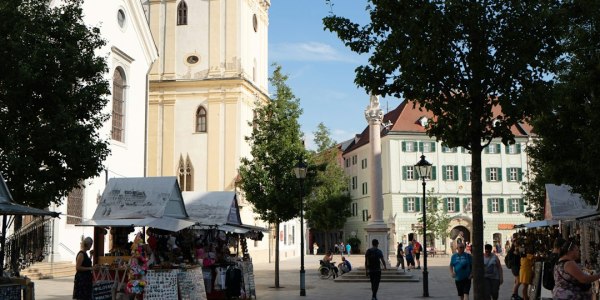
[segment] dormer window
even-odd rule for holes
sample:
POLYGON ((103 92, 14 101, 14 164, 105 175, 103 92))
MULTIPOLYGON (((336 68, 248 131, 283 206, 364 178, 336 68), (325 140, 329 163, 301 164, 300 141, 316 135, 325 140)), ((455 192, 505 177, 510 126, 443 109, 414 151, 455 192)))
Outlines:
POLYGON ((424 116, 423 116, 418 119, 418 123, 423 127, 426 127, 428 123, 428 118, 424 116))

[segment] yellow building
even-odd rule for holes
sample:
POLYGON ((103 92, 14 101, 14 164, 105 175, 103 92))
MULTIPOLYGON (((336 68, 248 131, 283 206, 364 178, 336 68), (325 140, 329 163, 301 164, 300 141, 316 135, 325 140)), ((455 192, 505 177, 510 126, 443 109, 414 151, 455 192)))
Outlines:
POLYGON ((150 25, 159 53, 159 58, 154 64, 149 75, 150 84, 148 122, 147 176, 178 176, 182 191, 234 191, 240 159, 250 156, 250 147, 244 138, 250 135, 254 108, 257 101, 266 101, 268 86, 268 18, 269 0, 214 0, 210 1, 172 0, 150 0, 147 5, 150 25))

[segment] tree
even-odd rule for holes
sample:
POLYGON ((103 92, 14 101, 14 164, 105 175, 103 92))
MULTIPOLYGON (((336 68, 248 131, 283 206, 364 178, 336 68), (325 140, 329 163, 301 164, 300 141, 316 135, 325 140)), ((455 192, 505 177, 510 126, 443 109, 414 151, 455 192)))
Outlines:
POLYGON ((435 118, 428 123, 427 133, 451 147, 463 146, 471 152, 473 223, 473 247, 474 293, 476 298, 483 294, 484 285, 483 270, 483 236, 481 152, 494 138, 500 138, 504 144, 515 143, 511 128, 521 122, 532 112, 552 83, 548 80, 558 56, 557 35, 560 19, 557 15, 558 5, 555 1, 461 1, 371 0, 367 8, 372 23, 362 26, 332 13, 323 20, 325 28, 335 33, 353 52, 370 55, 368 65, 357 67, 355 83, 373 94, 403 98, 434 114, 435 118))
MULTIPOLYGON (((433 196, 434 192, 433 188, 427 192, 427 203, 426 207, 427 221, 427 232, 432 234, 444 242, 449 235, 449 227, 451 220, 447 212, 447 206, 440 210, 440 204, 443 201, 437 197, 433 196)), ((417 221, 422 224, 424 219, 420 216, 417 221)), ((417 232, 422 235, 423 231, 422 226, 417 232)))
POLYGON ((350 204, 352 200, 348 192, 348 178, 345 174, 338 160, 339 150, 329 136, 329 129, 321 122, 316 130, 314 141, 320 151, 313 154, 311 164, 316 166, 317 171, 314 180, 314 186, 311 194, 307 201, 307 206, 306 216, 312 228, 326 232, 327 236, 324 249, 330 249, 331 245, 329 232, 342 228, 348 218, 351 214, 350 204))
MULTIPOLYGON (((275 91, 274 98, 265 104, 257 103, 254 121, 252 135, 245 139, 250 143, 252 158, 242 158, 239 171, 241 179, 240 186, 247 200, 254 206, 254 210, 262 220, 266 221, 275 226, 278 234, 280 223, 291 219, 299 215, 300 199, 300 186, 294 174, 293 169, 298 162, 298 158, 305 157, 305 152, 298 119, 302 112, 299 106, 299 102, 286 82, 288 77, 281 72, 281 66, 276 65, 273 74, 269 80, 275 91)), ((275 257, 275 287, 279 287, 279 242, 276 242, 275 257)))
POLYGON ((581 194, 589 203, 597 204, 600 188, 600 140, 597 130, 600 126, 600 62, 598 47, 600 43, 600 2, 588 0, 580 0, 567 2, 565 11, 568 22, 563 40, 564 44, 565 59, 561 64, 557 85, 543 110, 535 117, 532 123, 539 137, 530 149, 529 154, 532 159, 532 169, 536 187, 528 196, 537 207, 543 207, 545 199, 544 183, 567 184, 572 187, 573 192, 581 194))
POLYGON ((108 142, 100 137, 98 131, 109 116, 102 112, 107 103, 108 83, 104 77, 107 70, 105 59, 96 55, 96 51, 106 43, 100 37, 99 28, 87 28, 82 20, 81 0, 66 0, 60 7, 50 8, 48 1, 20 0, 3 2, 0 6, 0 128, 3 132, 0 138, 0 169, 15 200, 20 203, 39 208, 46 208, 52 203, 61 204, 61 198, 65 196, 83 180, 98 175, 103 168, 102 164, 109 153, 108 142))

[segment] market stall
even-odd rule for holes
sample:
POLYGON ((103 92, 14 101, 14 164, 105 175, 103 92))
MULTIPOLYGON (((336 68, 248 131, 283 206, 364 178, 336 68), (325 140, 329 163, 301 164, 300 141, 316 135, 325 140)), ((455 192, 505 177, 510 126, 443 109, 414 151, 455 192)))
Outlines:
POLYGON ((96 249, 94 264, 102 266, 95 272, 96 281, 94 290, 103 295, 106 299, 127 298, 132 297, 138 299, 179 299, 183 294, 185 299, 207 299, 202 281, 190 284, 201 272, 200 266, 196 265, 189 254, 193 252, 192 244, 186 243, 186 228, 195 224, 188 217, 180 190, 175 177, 148 177, 144 178, 112 178, 103 193, 92 219, 80 225, 95 227, 94 249, 96 249), (105 245, 106 235, 109 245, 105 245))
POLYGON ((242 224, 239 211, 237 197, 235 192, 211 192, 203 193, 183 192, 186 209, 191 219, 195 221, 197 225, 192 228, 195 238, 194 243, 196 247, 196 261, 202 261, 203 276, 208 299, 225 299, 230 297, 251 298, 256 296, 252 261, 248 251, 246 239, 261 240, 266 229, 242 224))

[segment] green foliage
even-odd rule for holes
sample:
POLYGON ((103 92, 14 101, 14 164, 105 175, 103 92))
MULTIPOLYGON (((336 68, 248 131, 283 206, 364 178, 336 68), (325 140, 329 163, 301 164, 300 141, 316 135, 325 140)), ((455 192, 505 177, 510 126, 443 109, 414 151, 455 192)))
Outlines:
MULTIPOLYGON (((448 237, 450 232, 449 227, 451 219, 446 210, 439 208, 443 200, 439 198, 434 196, 434 190, 433 188, 427 192, 426 216, 427 220, 427 232, 434 235, 437 238, 444 240, 448 237)), ((424 219, 420 216, 417 221, 422 224, 424 219)), ((423 230, 422 227, 418 229, 419 234, 423 235, 423 230)))
POLYGON ((548 75, 555 71, 556 62, 561 53, 557 44, 562 18, 558 1, 461 1, 371 0, 367 7, 372 23, 363 26, 333 14, 323 19, 325 28, 335 33, 352 51, 370 56, 368 65, 357 67, 355 83, 370 93, 386 96, 402 97, 435 115, 427 127, 427 133, 451 147, 461 146, 471 150, 473 218, 474 296, 483 295, 483 233, 481 159, 481 151, 494 138, 501 139, 504 144, 515 142, 512 127, 536 112, 534 108, 544 102, 544 96, 552 84, 548 75))
POLYGON ((534 128, 539 137, 528 152, 532 159, 532 170, 537 188, 531 191, 529 196, 532 202, 543 206, 545 198, 544 183, 566 184, 572 187, 573 192, 580 193, 589 203, 597 204, 600 183, 600 139, 597 130, 600 126, 600 59, 598 48, 600 41, 600 2, 591 0, 570 1, 566 6, 565 18, 568 22, 563 40, 565 53, 558 77, 558 83, 551 96, 546 99, 547 103, 533 121, 534 128))
POLYGON ((361 242, 357 237, 351 237, 347 239, 346 243, 351 245, 352 253, 356 253, 359 251, 361 242))
MULTIPOLYGON (((351 213, 350 203, 351 199, 347 190, 348 186, 348 179, 343 170, 339 162, 338 157, 339 151, 332 141, 329 136, 329 130, 321 123, 315 135, 314 143, 325 150, 313 154, 311 160, 311 164, 316 166, 317 171, 313 181, 313 187, 311 195, 307 200, 306 211, 306 218, 314 229, 320 230, 328 232, 342 228, 351 213), (327 144, 330 148, 324 148, 327 144)), ((329 241, 326 241, 326 250, 329 246, 329 241)))
POLYGON ((63 6, 49 9, 49 1, 21 0, 17 1, 3 1, 0 5, 0 127, 2 133, 0 140, 0 169, 15 200, 20 203, 40 208, 48 207, 52 202, 60 204, 62 198, 83 180, 98 175, 103 168, 102 163, 109 153, 107 141, 101 139, 98 132, 109 116, 103 112, 107 102, 108 84, 104 76, 107 71, 105 59, 97 56, 96 51, 106 43, 100 37, 99 28, 87 28, 82 20, 81 0, 66 0, 63 6))
POLYGON ((259 215, 262 220, 275 224, 289 220, 299 215, 301 187, 293 171, 300 157, 305 157, 305 153, 298 119, 302 112, 299 106, 299 101, 286 83, 288 77, 281 72, 281 66, 276 65, 270 82, 275 90, 273 98, 267 104, 257 103, 256 115, 252 135, 245 139, 250 143, 252 158, 243 158, 239 169, 241 178, 240 186, 247 200, 253 204, 255 212, 259 215))

